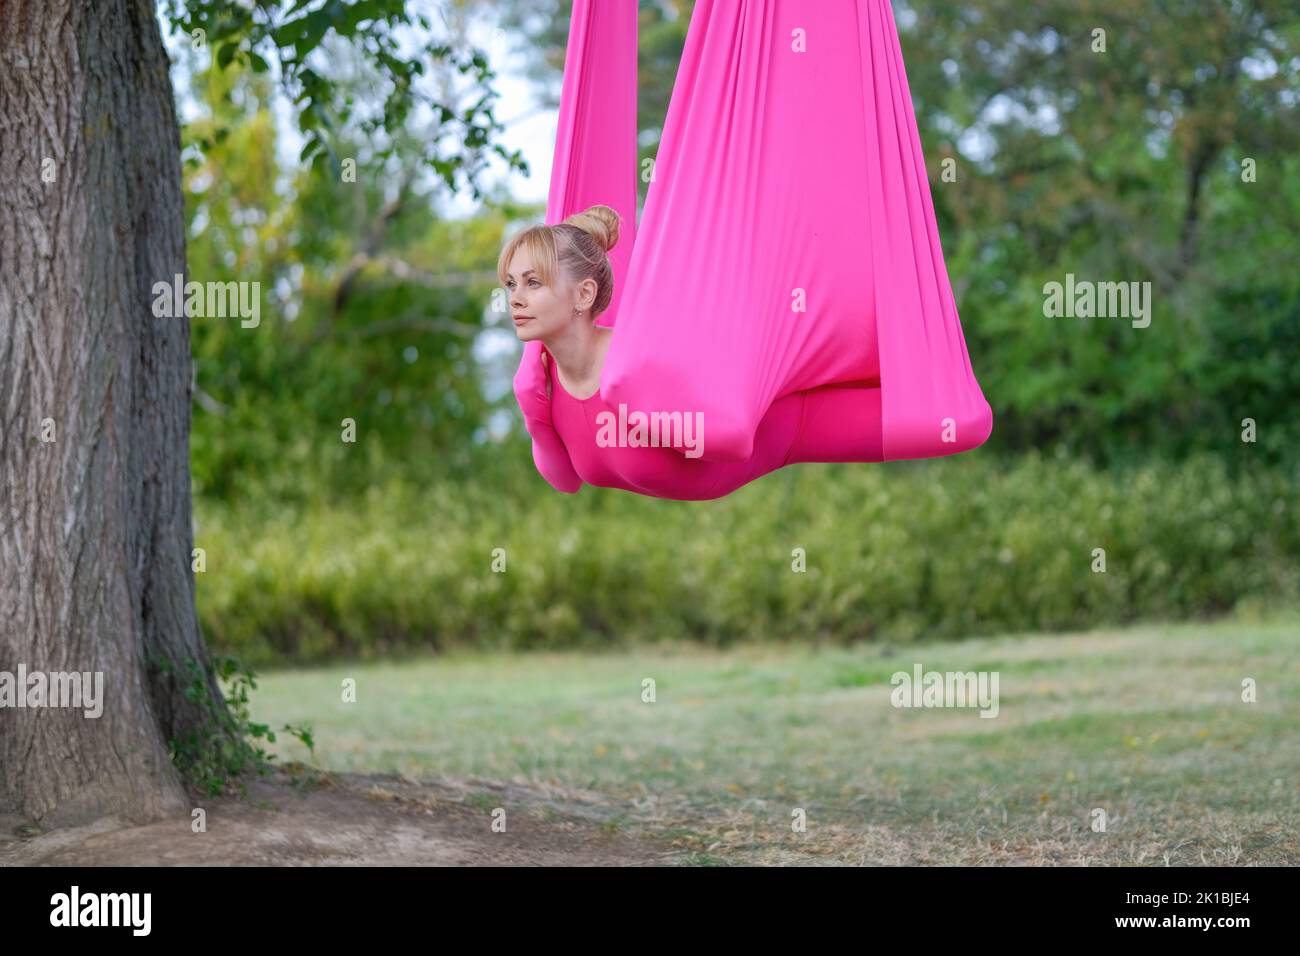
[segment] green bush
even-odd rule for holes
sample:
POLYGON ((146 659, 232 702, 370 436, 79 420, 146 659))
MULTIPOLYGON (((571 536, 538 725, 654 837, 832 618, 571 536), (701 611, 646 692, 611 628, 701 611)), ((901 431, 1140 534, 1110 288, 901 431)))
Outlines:
POLYGON ((734 641, 952 638, 980 633, 1079 628, 1144 619, 1172 619, 1222 613, 1241 603, 1291 603, 1300 598, 1300 532, 1296 510, 1297 472, 1285 467, 1229 469, 1217 456, 1102 471, 1080 462, 1031 454, 1009 462, 975 454, 942 460, 871 465, 799 465, 768 476, 717 502, 670 502, 586 486, 576 497, 555 493, 538 476, 501 474, 475 484, 419 486, 397 478, 355 499, 291 505, 251 494, 236 505, 199 500, 195 543, 207 551, 207 572, 198 575, 199 605, 206 637, 215 648, 257 665, 310 662, 418 649, 610 646, 665 638, 727 644, 734 641), (494 548, 505 549, 506 572, 491 571, 494 548), (806 573, 792 571, 793 549, 806 551, 806 573), (1092 571, 1096 548, 1105 549, 1105 574, 1092 571))

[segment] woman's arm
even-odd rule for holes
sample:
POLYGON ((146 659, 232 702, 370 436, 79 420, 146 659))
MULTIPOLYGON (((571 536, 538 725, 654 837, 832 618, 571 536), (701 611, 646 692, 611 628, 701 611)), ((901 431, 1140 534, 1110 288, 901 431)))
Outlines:
MULTIPOLYGON (((574 468, 570 455, 552 422, 549 375, 543 375, 544 384, 534 381, 526 386, 516 380, 516 396, 524 417, 525 426, 532 440, 532 454, 537 469, 552 486, 564 493, 576 493, 584 483, 574 468)), ((546 352, 542 351, 542 362, 546 362, 546 352)))

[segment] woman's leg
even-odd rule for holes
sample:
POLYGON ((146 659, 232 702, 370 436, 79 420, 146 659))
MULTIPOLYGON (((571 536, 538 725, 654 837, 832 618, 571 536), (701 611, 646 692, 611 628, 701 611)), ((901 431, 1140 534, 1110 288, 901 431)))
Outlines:
POLYGON ((785 463, 810 462, 878 462, 883 460, 883 441, 880 388, 849 385, 829 385, 801 392, 804 402, 802 422, 785 463))
MULTIPOLYGON (((793 443, 797 439, 804 407, 803 392, 796 392, 778 399, 759 423, 753 439, 753 451, 749 458, 741 461, 713 461, 702 458, 687 458, 678 449, 665 447, 638 447, 601 449, 605 460, 620 476, 642 494, 682 500, 703 500, 723 496, 750 482, 783 466, 793 443)), ((707 449, 709 435, 706 422, 702 433, 703 445, 707 449)))
POLYGON ((800 462, 870 462, 882 460, 879 388, 854 385, 834 385, 788 394, 772 404, 755 433, 753 454, 746 461, 714 461, 684 458, 679 451, 663 448, 608 449, 610 465, 642 494, 682 500, 702 500, 720 497, 785 465, 800 462))

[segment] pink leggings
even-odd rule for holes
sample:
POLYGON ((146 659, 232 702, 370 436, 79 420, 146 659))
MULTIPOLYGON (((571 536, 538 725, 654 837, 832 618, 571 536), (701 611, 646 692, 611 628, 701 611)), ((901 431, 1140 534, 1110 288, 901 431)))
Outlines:
POLYGON ((878 462, 883 460, 883 451, 880 388, 851 385, 830 385, 796 393, 794 397, 802 397, 802 419, 784 464, 803 462, 878 462))
POLYGON ((744 461, 718 462, 684 458, 680 453, 661 449, 643 449, 617 457, 614 466, 626 482, 642 493, 685 500, 697 500, 721 497, 759 477, 787 465, 808 462, 878 462, 883 460, 880 387, 851 384, 835 384, 793 393, 775 401, 755 432, 753 455, 744 461))

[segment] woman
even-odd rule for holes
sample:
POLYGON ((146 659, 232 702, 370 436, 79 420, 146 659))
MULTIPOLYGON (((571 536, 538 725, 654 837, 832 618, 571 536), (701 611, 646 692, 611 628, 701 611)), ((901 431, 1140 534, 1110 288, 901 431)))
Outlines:
MULTIPOLYGON (((553 422, 579 476, 590 484, 694 501, 721 497, 774 469, 799 462, 883 461, 880 392, 877 383, 844 383, 791 393, 776 400, 758 426, 751 457, 743 461, 709 461, 686 455, 681 448, 610 441, 610 423, 620 416, 600 398, 600 375, 614 330, 596 326, 593 320, 611 304, 613 279, 607 252, 618 241, 618 213, 609 206, 595 205, 555 226, 541 224, 520 232, 505 245, 498 262, 498 276, 508 292, 516 334, 521 341, 541 340, 553 422)), ((707 426, 700 433, 707 441, 707 426)))

